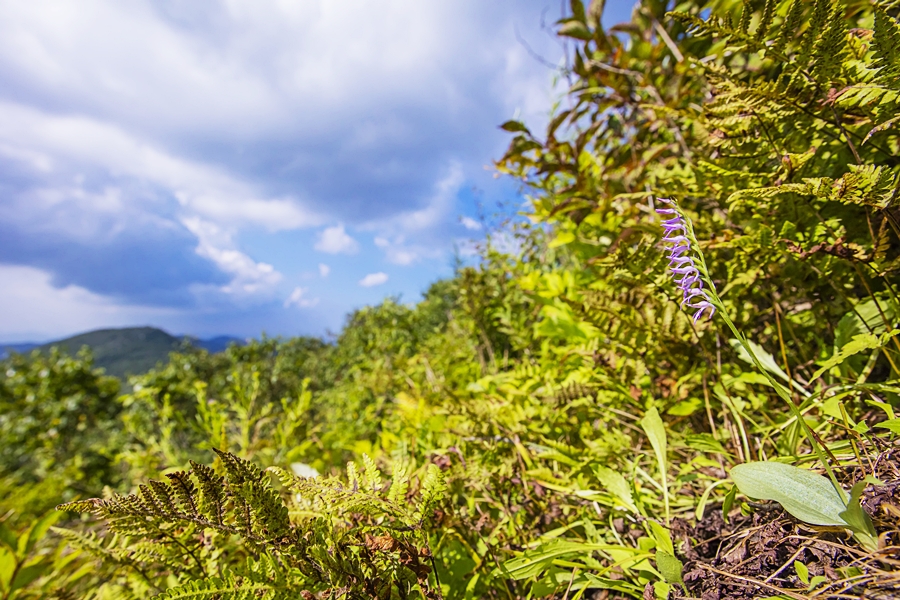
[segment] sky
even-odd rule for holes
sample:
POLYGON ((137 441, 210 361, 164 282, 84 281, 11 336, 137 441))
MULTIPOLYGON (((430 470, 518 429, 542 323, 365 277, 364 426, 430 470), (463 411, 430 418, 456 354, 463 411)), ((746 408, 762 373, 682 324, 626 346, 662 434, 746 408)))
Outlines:
MULTIPOLYGON (((562 64, 565 49, 551 29, 569 3, 558 0, 213 0, 204 3, 175 0, 31 0, 0 5, 0 343, 53 340, 97 328, 149 325, 192 336, 326 335, 339 330, 350 310, 391 297, 414 303, 434 280, 452 275, 455 256, 466 256, 485 233, 483 219, 499 203, 515 208, 523 203, 516 181, 497 176, 490 165, 503 154, 511 136, 497 127, 509 118, 520 118, 538 131, 564 90, 552 65, 562 64)), ((604 23, 627 21, 632 1, 608 0, 604 23)))

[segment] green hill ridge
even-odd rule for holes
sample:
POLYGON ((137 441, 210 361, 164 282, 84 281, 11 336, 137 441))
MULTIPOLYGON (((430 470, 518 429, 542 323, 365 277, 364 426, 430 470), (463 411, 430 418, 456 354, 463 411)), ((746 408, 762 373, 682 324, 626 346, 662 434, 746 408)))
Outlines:
POLYGON ((239 342, 239 340, 223 336, 204 341, 189 337, 174 336, 160 329, 148 326, 116 329, 104 329, 88 332, 38 346, 38 350, 48 350, 52 347, 57 347, 74 356, 83 346, 88 346, 92 351, 95 366, 104 369, 107 374, 124 380, 127 376, 143 374, 161 363, 167 362, 169 353, 178 350, 187 342, 197 347, 214 352, 223 350, 229 342, 239 342))

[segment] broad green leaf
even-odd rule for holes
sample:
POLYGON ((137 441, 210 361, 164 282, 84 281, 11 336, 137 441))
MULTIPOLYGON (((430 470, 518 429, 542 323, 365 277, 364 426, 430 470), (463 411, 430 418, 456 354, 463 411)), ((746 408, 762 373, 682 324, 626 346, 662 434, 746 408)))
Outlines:
POLYGON ((35 544, 45 536, 49 528, 55 524, 62 516, 61 512, 53 510, 43 515, 30 529, 28 533, 28 541, 25 550, 26 553, 31 551, 35 544))
POLYGON ((649 519, 645 522, 649 529, 649 532, 655 542, 657 550, 668 553, 674 556, 674 545, 669 530, 655 521, 649 519))
POLYGON ((16 535, 2 522, 0 522, 0 543, 4 544, 12 550, 16 550, 18 543, 16 535))
POLYGON ((665 600, 669 597, 672 587, 670 584, 663 582, 655 582, 651 585, 653 585, 654 597, 658 600, 665 600))
POLYGON ((8 590, 11 578, 12 578, 15 571, 17 562, 13 551, 3 546, 0 546, 0 590, 8 590))
POLYGON ((789 513, 801 521, 815 525, 847 527, 847 522, 840 516, 846 507, 840 495, 828 478, 808 470, 782 463, 769 461, 770 462, 751 462, 736 466, 730 470, 731 477, 740 491, 747 496, 752 498, 777 501, 789 513))
POLYGON ((812 590, 819 586, 827 581, 827 577, 820 575, 811 578, 809 583, 808 590, 812 590))
POLYGON ((639 512, 633 499, 631 487, 622 475, 618 472, 606 467, 596 466, 593 470, 598 480, 608 492, 615 496, 623 505, 635 514, 639 512))
POLYGON ((723 520, 727 523, 730 521, 728 516, 733 506, 736 497, 737 487, 733 485, 726 494, 723 501, 722 512, 723 520))
POLYGON ((840 515, 854 533, 855 536, 866 549, 870 551, 874 551, 878 549, 877 533, 870 517, 861 506, 860 499, 862 492, 866 486, 867 481, 859 481, 852 487, 850 500, 845 510, 840 513, 840 515))
POLYGON ((796 572, 801 582, 807 585, 809 584, 809 576, 808 567, 803 563, 799 561, 794 561, 793 565, 796 572))
POLYGON ((557 234, 555 238, 549 242, 548 247, 555 248, 561 246, 566 245, 572 242, 576 239, 574 232, 568 231, 562 231, 557 234))
POLYGON ((900 435, 900 418, 895 418, 876 424, 875 427, 886 429, 896 434, 900 435))
POLYGON ((857 334, 838 351, 834 353, 832 357, 825 361, 822 365, 813 375, 811 380, 815 380, 830 369, 843 363, 850 357, 861 352, 883 347, 893 337, 900 334, 900 328, 879 336, 869 333, 857 334))
POLYGON ((656 554, 656 558, 657 566, 665 581, 672 584, 679 584, 683 583, 682 575, 683 563, 676 557, 668 552, 659 550, 656 554))
POLYGON ((640 423, 645 432, 654 451, 660 471, 664 475, 667 471, 666 467, 667 463, 666 461, 667 441, 665 427, 661 419, 657 409, 653 406, 641 420, 640 423))
POLYGON ((514 132, 519 132, 530 133, 526 126, 522 122, 514 120, 509 120, 500 125, 500 128, 506 131, 516 133, 514 132))
POLYGON ((701 400, 697 398, 688 398, 690 399, 683 400, 677 403, 666 410, 666 413, 673 416, 689 416, 701 408, 703 404, 701 400))
POLYGON ((661 419, 657 409, 653 406, 639 422, 647 435, 656 456, 664 495, 665 509, 665 516, 668 523, 669 517, 669 501, 667 481, 667 441, 665 427, 661 419))
POLYGON ((564 36, 571 37, 582 40, 589 40, 593 38, 590 31, 585 24, 576 20, 570 20, 561 26, 558 32, 559 35, 564 36))

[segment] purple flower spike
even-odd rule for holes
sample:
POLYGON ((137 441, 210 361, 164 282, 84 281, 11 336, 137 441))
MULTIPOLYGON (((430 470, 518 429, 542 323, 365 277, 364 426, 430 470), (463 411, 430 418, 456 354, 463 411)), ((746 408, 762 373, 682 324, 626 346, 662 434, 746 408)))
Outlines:
POLYGON ((673 208, 664 207, 655 209, 664 219, 662 223, 664 231, 662 242, 668 254, 669 264, 669 269, 677 286, 683 295, 681 306, 695 311, 692 318, 695 323, 706 313, 707 319, 711 319, 716 311, 704 287, 702 276, 691 253, 691 244, 687 234, 687 226, 683 216, 670 199, 661 198, 657 200, 673 208))

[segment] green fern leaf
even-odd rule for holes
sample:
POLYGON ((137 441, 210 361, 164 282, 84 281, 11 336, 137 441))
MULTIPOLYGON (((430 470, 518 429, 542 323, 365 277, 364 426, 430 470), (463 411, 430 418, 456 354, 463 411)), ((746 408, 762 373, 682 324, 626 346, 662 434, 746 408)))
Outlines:
POLYGON ((888 79, 900 76, 900 24, 885 11, 883 7, 876 5, 874 9, 875 14, 873 42, 874 58, 874 66, 881 71, 880 78, 888 79))
POLYGON ((210 467, 191 461, 192 472, 197 478, 200 494, 199 500, 196 504, 199 510, 208 520, 217 525, 224 525, 226 497, 224 478, 216 474, 210 467))
POLYGON ((786 16, 780 28, 780 35, 775 45, 775 50, 780 52, 786 47, 788 43, 796 38, 800 27, 803 22, 805 3, 803 0, 793 0, 786 16))
POLYGON ((388 501, 394 503, 403 502, 405 501, 409 486, 409 479, 407 473, 406 468, 400 467, 395 469, 393 476, 392 481, 387 497, 388 501))
POLYGON ((375 463, 367 454, 363 454, 364 474, 364 485, 367 490, 377 493, 381 491, 382 482, 380 473, 375 463))
POLYGON ((778 3, 777 0, 766 0, 759 24, 755 32, 756 39, 759 41, 763 41, 772 23, 776 8, 778 3))
POLYGON ((420 520, 425 519, 431 514, 433 510, 442 500, 446 491, 446 486, 442 472, 436 465, 430 464, 428 468, 422 484, 421 499, 417 507, 417 514, 420 520))
POLYGON ((843 6, 839 3, 835 3, 825 20, 827 24, 822 34, 816 40, 812 56, 813 60, 811 71, 814 76, 824 78, 832 76, 840 70, 842 60, 845 56, 847 47, 846 38, 847 27, 843 12, 843 6))
POLYGON ((200 517, 200 513, 197 506, 197 489, 186 472, 182 471, 174 472, 166 475, 170 482, 173 493, 183 511, 187 514, 193 517, 200 517))
POLYGON ((166 592, 156 597, 161 600, 196 600, 203 599, 226 600, 286 600, 290 598, 296 598, 299 590, 275 587, 270 584, 252 581, 246 581, 239 577, 233 576, 228 576, 221 578, 212 578, 204 580, 193 580, 181 586, 167 590, 166 592))

